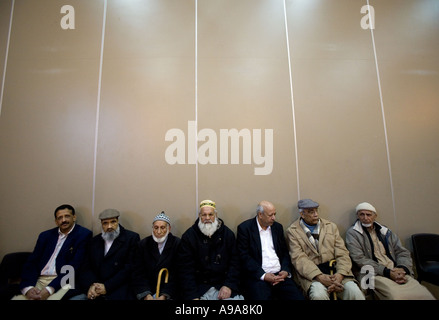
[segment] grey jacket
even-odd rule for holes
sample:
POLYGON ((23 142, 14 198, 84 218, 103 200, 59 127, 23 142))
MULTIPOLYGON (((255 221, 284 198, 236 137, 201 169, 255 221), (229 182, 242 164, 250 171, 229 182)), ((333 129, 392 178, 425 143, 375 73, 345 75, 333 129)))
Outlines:
MULTIPOLYGON (((374 268, 375 275, 390 277, 390 270, 383 265, 379 264, 375 258, 373 244, 367 231, 362 227, 361 223, 358 219, 353 226, 349 228, 346 234, 346 245, 350 253, 350 256, 356 267, 361 268, 368 265, 374 268)), ((401 267, 405 269, 407 274, 413 276, 412 261, 410 251, 403 247, 398 237, 388 228, 375 222, 375 229, 386 250, 387 255, 394 263, 395 267, 401 267)), ((361 274, 357 274, 359 281, 366 273, 361 274)))

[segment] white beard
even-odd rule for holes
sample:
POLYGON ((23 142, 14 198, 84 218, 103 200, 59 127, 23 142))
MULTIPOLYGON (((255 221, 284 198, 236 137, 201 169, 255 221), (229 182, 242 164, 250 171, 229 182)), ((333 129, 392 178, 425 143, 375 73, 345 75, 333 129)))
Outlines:
POLYGON ((367 224, 361 223, 362 225, 363 226, 367 228, 371 227, 373 224, 374 223, 367 224))
POLYGON ((198 225, 198 226, 201 232, 205 235, 209 237, 210 237, 215 233, 218 228, 219 222, 217 217, 213 223, 203 223, 200 219, 198 225))
POLYGON ((106 241, 114 241, 120 234, 120 226, 118 226, 117 229, 109 232, 104 232, 102 228, 102 238, 106 241))
POLYGON ((156 243, 164 243, 162 242, 166 241, 167 238, 169 233, 169 229, 164 236, 160 238, 156 237, 153 233, 152 236, 153 238, 156 243))

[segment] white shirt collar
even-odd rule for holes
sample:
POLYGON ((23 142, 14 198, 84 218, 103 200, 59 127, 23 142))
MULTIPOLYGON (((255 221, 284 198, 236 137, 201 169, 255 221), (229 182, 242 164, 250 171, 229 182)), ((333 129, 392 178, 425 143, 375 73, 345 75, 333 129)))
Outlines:
POLYGON ((66 236, 70 234, 73 230, 76 225, 75 221, 73 225, 73 226, 67 234, 62 233, 59 227, 58 230, 58 234, 61 235, 66 236))
POLYGON ((267 229, 264 230, 259 223, 258 219, 256 216, 256 220, 259 232, 263 231, 267 231, 271 229, 271 226, 268 226, 267 229))

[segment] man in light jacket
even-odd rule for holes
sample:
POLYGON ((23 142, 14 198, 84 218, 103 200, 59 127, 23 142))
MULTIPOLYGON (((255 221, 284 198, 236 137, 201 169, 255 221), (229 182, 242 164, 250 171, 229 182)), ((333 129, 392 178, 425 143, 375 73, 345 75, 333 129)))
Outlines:
POLYGON ((434 299, 431 293, 417 281, 413 278, 412 261, 409 250, 403 247, 398 237, 391 230, 375 221, 377 217, 376 209, 370 203, 364 202, 356 206, 357 220, 351 228, 347 231, 346 238, 346 244, 353 262, 363 271, 358 274, 358 278, 361 282, 362 286, 373 290, 379 299, 403 300, 410 299, 434 299))
POLYGON ((351 270, 352 264, 343 240, 340 235, 337 227, 334 223, 319 217, 318 210, 319 204, 310 199, 304 199, 298 201, 298 206, 301 217, 291 224, 287 231, 287 236, 291 261, 297 272, 298 282, 311 300, 329 300, 332 293, 335 291, 337 296, 344 300, 365 300, 364 295, 358 286, 351 270), (336 259, 336 269, 333 275, 330 275, 329 262, 336 259))

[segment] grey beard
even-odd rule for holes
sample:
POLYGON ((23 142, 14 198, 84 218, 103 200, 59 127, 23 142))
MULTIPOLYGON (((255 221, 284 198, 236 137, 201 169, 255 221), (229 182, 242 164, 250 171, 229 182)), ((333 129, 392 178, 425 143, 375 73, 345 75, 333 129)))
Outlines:
POLYGON ((209 237, 210 237, 215 233, 218 228, 219 224, 219 219, 218 221, 217 217, 213 223, 203 223, 200 219, 198 225, 198 226, 201 232, 205 235, 209 237))
POLYGON ((112 241, 116 239, 120 234, 120 226, 118 226, 116 230, 108 232, 104 232, 102 229, 102 235, 101 233, 102 238, 106 241, 112 241))
POLYGON ((169 232, 169 230, 168 230, 165 236, 159 238, 157 237, 153 234, 152 235, 153 238, 156 243, 162 243, 167 239, 169 232))

